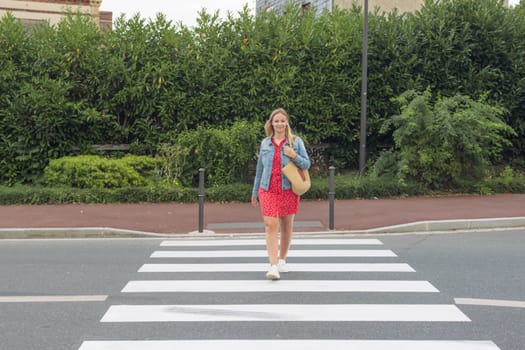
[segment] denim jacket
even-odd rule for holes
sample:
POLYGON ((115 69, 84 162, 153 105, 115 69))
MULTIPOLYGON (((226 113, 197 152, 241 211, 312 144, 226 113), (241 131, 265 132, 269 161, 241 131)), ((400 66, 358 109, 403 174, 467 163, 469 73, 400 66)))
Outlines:
MULTIPOLYGON (((256 173, 254 181, 254 185, 252 191, 252 197, 258 197, 258 192, 259 188, 263 188, 264 190, 268 190, 272 171, 273 162, 275 147, 272 142, 272 137, 270 136, 262 140, 260 146, 256 169, 256 173)), ((310 167, 311 163, 305 147, 304 143, 300 137, 294 136, 293 148, 297 155, 297 158, 293 161, 299 168, 306 169, 310 167)), ((292 159, 284 155, 284 147, 281 147, 281 168, 286 166, 292 159)), ((288 179, 282 173, 281 176, 282 190, 286 190, 291 188, 291 185, 288 179)), ((287 139, 284 145, 290 146, 288 138, 287 139)))

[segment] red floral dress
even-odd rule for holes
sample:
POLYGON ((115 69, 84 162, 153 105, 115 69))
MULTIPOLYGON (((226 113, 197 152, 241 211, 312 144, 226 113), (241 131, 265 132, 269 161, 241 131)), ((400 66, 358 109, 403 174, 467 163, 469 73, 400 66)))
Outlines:
POLYGON ((280 217, 296 214, 298 210, 300 196, 293 193, 292 189, 282 190, 281 150, 286 140, 285 138, 277 145, 272 137, 272 142, 275 148, 272 167, 272 171, 268 190, 259 189, 258 194, 261 210, 263 216, 280 217))

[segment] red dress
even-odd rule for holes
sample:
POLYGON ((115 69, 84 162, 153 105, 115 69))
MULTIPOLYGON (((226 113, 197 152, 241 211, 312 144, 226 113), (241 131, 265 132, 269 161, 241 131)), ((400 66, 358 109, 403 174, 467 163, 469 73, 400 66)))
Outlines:
POLYGON ((299 202, 300 197, 294 193, 291 189, 286 190, 282 190, 281 151, 286 139, 282 140, 278 146, 272 137, 272 142, 275 148, 272 167, 272 171, 268 190, 266 190, 259 188, 258 194, 261 210, 263 216, 277 217, 281 217, 289 215, 296 214, 298 210, 299 202))

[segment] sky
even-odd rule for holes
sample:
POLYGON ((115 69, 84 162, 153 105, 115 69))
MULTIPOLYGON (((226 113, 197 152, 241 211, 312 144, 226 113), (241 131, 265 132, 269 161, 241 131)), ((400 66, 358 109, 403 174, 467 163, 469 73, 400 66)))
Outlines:
POLYGON ((250 10, 254 12, 255 6, 255 0, 103 0, 100 9, 104 11, 112 11, 114 19, 125 13, 127 19, 139 13, 142 18, 155 18, 156 14, 160 12, 166 15, 167 19, 176 22, 180 21, 187 26, 196 26, 196 21, 199 11, 205 8, 208 13, 213 13, 218 10, 221 18, 225 18, 229 10, 235 16, 247 4, 250 10))

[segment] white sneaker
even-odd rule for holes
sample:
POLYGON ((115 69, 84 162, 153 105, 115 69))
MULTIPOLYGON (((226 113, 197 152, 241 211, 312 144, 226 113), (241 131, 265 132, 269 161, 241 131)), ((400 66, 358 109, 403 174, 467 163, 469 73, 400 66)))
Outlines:
POLYGON ((277 265, 271 265, 269 270, 266 274, 266 278, 272 280, 279 280, 280 278, 279 270, 278 269, 277 265))
POLYGON ((278 271, 282 273, 286 273, 290 271, 289 270, 284 259, 280 259, 279 258, 277 268, 278 266, 278 271))

